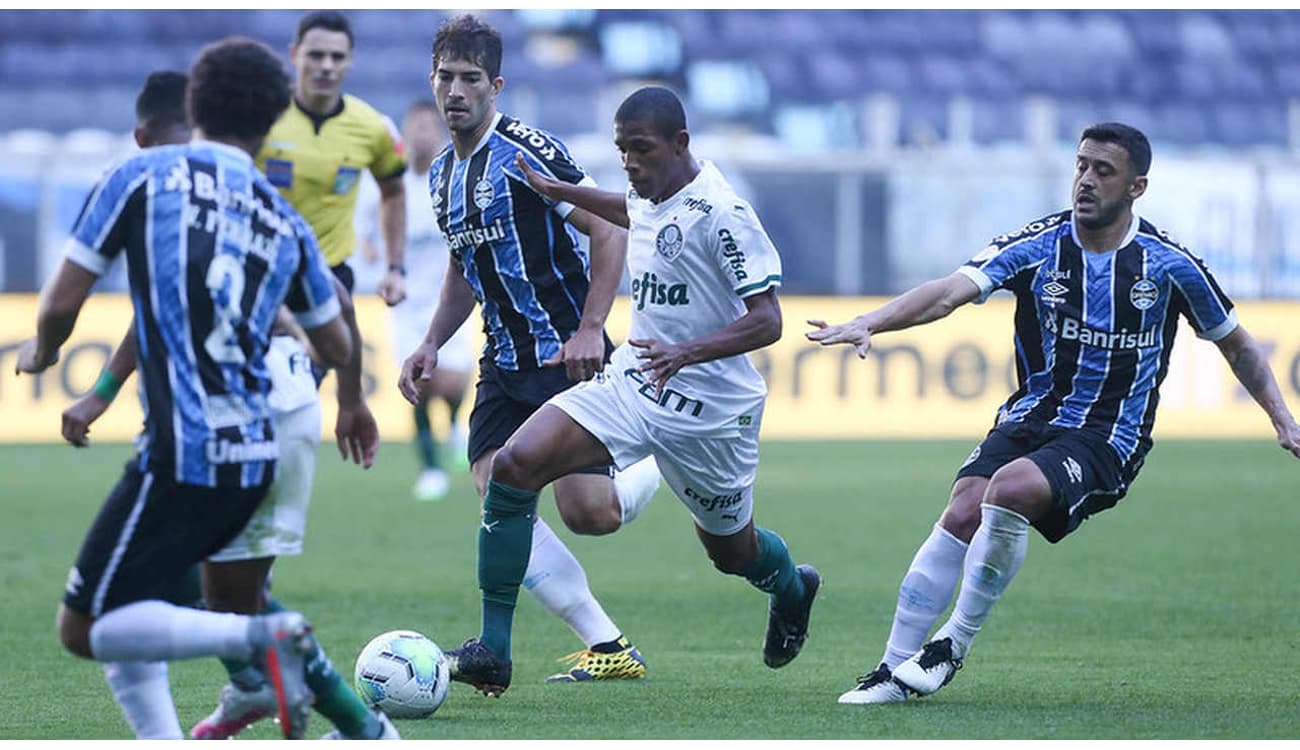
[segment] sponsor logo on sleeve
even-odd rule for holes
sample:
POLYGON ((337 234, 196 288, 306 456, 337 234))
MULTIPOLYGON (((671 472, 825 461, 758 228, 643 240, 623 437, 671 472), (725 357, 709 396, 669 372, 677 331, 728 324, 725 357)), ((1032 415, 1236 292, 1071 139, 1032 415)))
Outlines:
POLYGON ((724 228, 718 231, 718 236, 722 246, 722 254, 734 276, 736 282, 744 281, 748 278, 745 268, 745 255, 738 245, 734 237, 728 229, 724 228))

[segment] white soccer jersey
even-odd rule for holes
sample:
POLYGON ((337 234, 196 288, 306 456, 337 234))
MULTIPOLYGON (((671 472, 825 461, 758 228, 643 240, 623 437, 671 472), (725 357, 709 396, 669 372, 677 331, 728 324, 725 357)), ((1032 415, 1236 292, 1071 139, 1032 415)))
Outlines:
MULTIPOLYGON (((631 281, 632 309, 629 339, 654 339, 671 344, 699 338, 726 327, 746 313, 743 298, 777 287, 781 281, 780 257, 750 205, 738 196, 713 164, 702 160, 700 174, 673 197, 656 206, 629 189, 626 205, 630 221, 627 260, 631 281)), ((652 383, 639 388, 644 415, 662 429, 701 435, 731 433, 758 420, 766 394, 766 384, 746 354, 687 366, 671 377, 662 396, 656 401, 652 383)), ((612 373, 644 382, 634 348, 624 343, 612 356, 612 373)))
POLYGON ((302 344, 293 336, 275 335, 271 337, 265 360, 271 379, 271 390, 268 396, 268 405, 275 414, 285 414, 315 403, 319 400, 317 385, 312 373, 310 358, 302 344))

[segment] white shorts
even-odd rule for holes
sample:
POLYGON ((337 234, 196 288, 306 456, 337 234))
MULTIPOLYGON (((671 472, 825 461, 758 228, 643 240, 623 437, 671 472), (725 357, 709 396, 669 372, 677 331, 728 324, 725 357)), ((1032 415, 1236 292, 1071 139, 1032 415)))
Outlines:
MULTIPOLYGON (((394 355, 399 368, 423 341, 428 331, 436 305, 409 297, 390 310, 389 323, 394 355)), ((472 315, 439 350, 438 369, 468 373, 473 370, 475 362, 472 315)))
POLYGON ((738 532, 752 519, 753 490, 758 464, 758 441, 761 413, 737 434, 719 437, 675 433, 656 428, 645 419, 638 404, 643 398, 626 385, 626 378, 610 374, 602 378, 581 383, 551 398, 548 402, 561 409, 604 445, 618 468, 623 469, 648 455, 654 456, 664 479, 695 519, 697 526, 709 534, 725 536, 738 532))
POLYGON ((317 401, 294 411, 275 415, 275 430, 279 447, 278 474, 262 502, 241 533, 224 548, 207 559, 212 562, 227 562, 297 555, 302 552, 307 512, 310 502, 321 434, 321 406, 317 401))

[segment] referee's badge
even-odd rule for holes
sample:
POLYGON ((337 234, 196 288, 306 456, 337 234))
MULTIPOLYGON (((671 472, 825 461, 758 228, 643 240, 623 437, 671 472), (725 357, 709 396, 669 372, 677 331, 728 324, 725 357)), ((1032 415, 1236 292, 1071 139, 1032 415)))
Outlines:
POLYGON ((681 254, 684 244, 682 232, 677 224, 669 224, 660 230, 656 238, 656 250, 666 261, 672 261, 681 254))
POLYGON ((494 196, 494 190, 490 181, 485 178, 481 178, 475 186, 473 196, 474 204, 481 210, 485 209, 492 203, 494 196))

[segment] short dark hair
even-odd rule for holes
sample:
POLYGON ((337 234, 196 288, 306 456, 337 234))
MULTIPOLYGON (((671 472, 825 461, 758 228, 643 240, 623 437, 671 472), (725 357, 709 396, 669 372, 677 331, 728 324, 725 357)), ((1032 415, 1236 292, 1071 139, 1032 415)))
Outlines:
POLYGON ((1135 175, 1147 175, 1152 159, 1151 147, 1146 135, 1136 128, 1125 124, 1114 122, 1094 124, 1085 129, 1080 137, 1080 141, 1091 139, 1099 142, 1119 144, 1127 152, 1130 164, 1135 175))
POLYGON ((295 46, 301 43, 306 33, 313 29, 323 29, 327 31, 343 33, 347 36, 349 48, 354 47, 354 37, 350 23, 346 16, 336 11, 314 11, 303 16, 298 24, 294 41, 295 46))
POLYGON ((503 44, 501 34, 486 22, 471 14, 464 14, 445 20, 435 35, 432 50, 432 54, 435 70, 440 60, 461 59, 483 68, 491 80, 500 76, 503 44))
POLYGON ((138 95, 135 104, 135 113, 137 126, 153 129, 160 129, 187 124, 186 106, 185 101, 188 78, 185 73, 169 70, 160 70, 150 73, 138 95))
POLYGON ((205 46, 191 69, 186 102, 191 123, 202 130, 205 136, 248 138, 263 138, 290 103, 289 77, 279 58, 266 45, 247 37, 235 36, 222 39, 205 46))
POLYGON ((615 115, 615 122, 650 121, 658 132, 669 139, 679 132, 687 129, 687 125, 684 107, 676 94, 667 88, 655 86, 640 88, 627 97, 620 106, 615 115))

